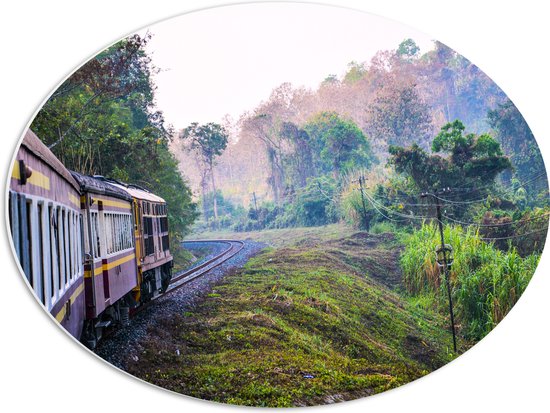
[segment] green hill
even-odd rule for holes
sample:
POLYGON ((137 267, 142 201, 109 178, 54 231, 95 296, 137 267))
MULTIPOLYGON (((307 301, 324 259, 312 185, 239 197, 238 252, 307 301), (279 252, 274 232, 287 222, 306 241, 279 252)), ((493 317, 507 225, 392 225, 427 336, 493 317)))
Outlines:
POLYGON ((400 275, 397 263, 400 248, 390 234, 375 235, 359 232, 340 238, 333 227, 318 228, 318 236, 301 237, 300 229, 284 231, 284 243, 276 237, 277 231, 270 233, 270 241, 279 247, 270 247, 249 261, 244 268, 231 274, 190 313, 180 314, 166 321, 162 328, 155 328, 143 344, 145 349, 138 362, 130 361, 127 366, 130 373, 159 386, 194 397, 227 403, 257 406, 298 406, 323 404, 352 399, 388 390, 416 379, 449 362, 455 356, 451 354, 452 338, 447 329, 448 324, 440 315, 416 307, 399 294, 400 275), (323 238, 323 230, 331 235, 323 238))

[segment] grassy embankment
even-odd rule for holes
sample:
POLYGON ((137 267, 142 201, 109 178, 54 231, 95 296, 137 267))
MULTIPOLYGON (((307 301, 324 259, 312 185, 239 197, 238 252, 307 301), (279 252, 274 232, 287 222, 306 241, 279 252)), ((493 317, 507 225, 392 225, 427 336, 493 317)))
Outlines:
POLYGON ((389 235, 370 235, 335 225, 319 228, 270 231, 239 235, 269 242, 272 246, 249 261, 245 268, 227 276, 193 311, 178 315, 152 328, 137 362, 129 361, 128 372, 155 384, 190 396, 227 403, 260 406, 283 406, 312 405, 357 398, 393 388, 416 379, 445 364, 453 358, 449 348, 452 342, 445 320, 438 314, 414 306, 389 287, 399 282, 398 251, 394 238, 389 235))

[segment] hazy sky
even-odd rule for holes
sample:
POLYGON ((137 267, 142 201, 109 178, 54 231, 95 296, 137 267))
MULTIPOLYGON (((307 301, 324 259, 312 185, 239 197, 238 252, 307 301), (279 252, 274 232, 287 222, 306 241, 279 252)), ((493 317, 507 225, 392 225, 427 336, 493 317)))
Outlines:
POLYGON ((432 47, 432 40, 422 33, 401 24, 374 15, 340 8, 307 4, 266 3, 221 7, 192 13, 161 22, 147 29, 154 35, 147 48, 155 65, 163 70, 154 78, 158 88, 156 96, 158 109, 164 112, 166 120, 177 128, 184 128, 194 121, 201 123, 219 122, 226 113, 236 119, 243 111, 253 109, 259 102, 268 98, 272 89, 284 82, 314 88, 329 74, 342 75, 350 61, 367 62, 379 50, 395 49, 402 40, 413 37, 423 53, 432 47))

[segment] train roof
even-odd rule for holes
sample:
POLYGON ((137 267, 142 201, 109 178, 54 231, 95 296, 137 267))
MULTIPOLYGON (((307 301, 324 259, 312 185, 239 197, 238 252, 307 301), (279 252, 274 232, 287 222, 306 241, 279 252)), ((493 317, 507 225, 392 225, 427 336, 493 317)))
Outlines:
POLYGON ((165 203, 164 199, 150 192, 145 189, 131 184, 127 185, 120 183, 112 183, 115 185, 125 190, 134 198, 151 202, 165 203))
POLYGON ((78 173, 72 170, 71 173, 75 179, 80 185, 81 191, 111 196, 129 201, 132 201, 132 196, 126 191, 122 189, 118 186, 110 183, 100 177, 89 176, 78 173))
POLYGON ((73 177, 70 172, 53 153, 39 138, 36 134, 29 129, 28 128, 20 145, 24 147, 52 168, 55 172, 61 176, 72 186, 78 191, 80 192, 80 186, 73 177))

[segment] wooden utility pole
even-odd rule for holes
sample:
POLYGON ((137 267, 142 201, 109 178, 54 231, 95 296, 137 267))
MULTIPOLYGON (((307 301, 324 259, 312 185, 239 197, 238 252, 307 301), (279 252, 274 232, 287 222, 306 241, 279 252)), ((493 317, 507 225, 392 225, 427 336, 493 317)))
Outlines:
MULTIPOLYGON (((436 252, 439 268, 444 270, 446 286, 448 295, 449 309, 451 324, 451 329, 453 337, 453 344, 454 352, 457 353, 457 348, 455 328, 453 307, 450 283, 450 277, 449 268, 451 264, 447 255, 452 250, 445 243, 441 209, 442 206, 440 198, 434 194, 424 193, 420 196, 425 197, 428 195, 432 196, 435 202, 437 219, 439 228, 440 235, 441 247, 436 252), (438 261, 441 259, 442 262, 438 261), (440 254, 442 255, 440 259, 440 254)), ((449 190, 444 189, 438 193, 444 193, 449 192, 449 190)))

